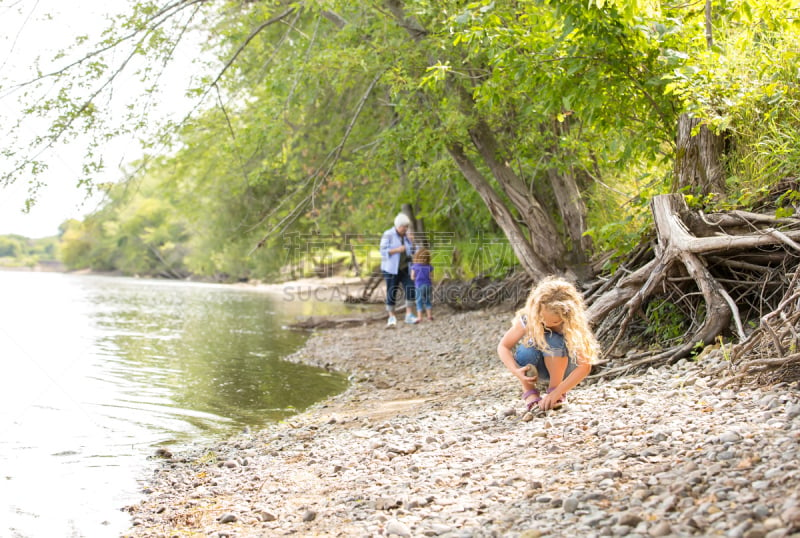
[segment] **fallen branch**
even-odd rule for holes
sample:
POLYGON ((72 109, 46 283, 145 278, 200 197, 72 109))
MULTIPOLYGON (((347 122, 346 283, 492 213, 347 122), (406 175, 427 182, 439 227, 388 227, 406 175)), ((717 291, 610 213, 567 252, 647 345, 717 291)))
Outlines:
POLYGON ((357 326, 386 320, 386 312, 376 313, 357 317, 334 317, 312 316, 296 322, 289 324, 287 328, 298 330, 309 330, 357 326))

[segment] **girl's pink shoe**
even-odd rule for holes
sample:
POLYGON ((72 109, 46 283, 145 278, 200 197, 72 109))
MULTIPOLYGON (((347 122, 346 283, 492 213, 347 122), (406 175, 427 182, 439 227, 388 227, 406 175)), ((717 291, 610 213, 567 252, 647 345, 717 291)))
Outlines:
POLYGON ((538 390, 536 389, 531 389, 524 392, 522 396, 522 400, 526 403, 527 410, 530 411, 533 407, 537 406, 542 399, 538 390), (527 400, 530 396, 534 396, 534 399, 529 402, 527 400))

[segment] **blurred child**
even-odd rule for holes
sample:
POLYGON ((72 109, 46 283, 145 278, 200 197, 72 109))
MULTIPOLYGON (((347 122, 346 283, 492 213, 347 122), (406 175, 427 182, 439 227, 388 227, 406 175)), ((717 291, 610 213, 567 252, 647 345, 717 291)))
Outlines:
POLYGON ((432 310, 432 277, 433 268, 430 263, 431 259, 431 254, 429 250, 425 248, 421 248, 413 255, 413 262, 411 266, 411 276, 414 281, 416 289, 416 298, 417 316, 419 320, 423 320, 423 312, 427 312, 427 320, 433 321, 432 310))
POLYGON ((497 349, 499 357, 508 370, 519 379, 523 390, 522 398, 530 411, 535 405, 544 411, 560 407, 566 401, 566 394, 588 375, 599 354, 599 346, 587 322, 584 302, 576 287, 565 279, 551 276, 540 281, 531 291, 524 307, 516 313, 512 326, 501 339, 497 349), (546 394, 543 398, 535 386, 539 376, 549 381, 546 394))

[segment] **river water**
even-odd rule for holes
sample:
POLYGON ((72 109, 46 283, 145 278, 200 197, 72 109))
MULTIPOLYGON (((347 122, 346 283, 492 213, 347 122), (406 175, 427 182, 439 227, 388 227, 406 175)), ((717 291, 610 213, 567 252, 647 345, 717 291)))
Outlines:
POLYGON ((339 313, 347 306, 315 302, 310 295, 271 294, 253 289, 194 283, 51 273, 0 271, 0 522, 0 537, 117 537, 130 526, 130 517, 120 509, 141 499, 142 480, 156 467, 152 456, 160 446, 174 451, 191 444, 208 444, 248 427, 253 429, 297 413, 321 399, 344 390, 348 381, 340 376, 281 360, 302 345, 307 335, 284 327, 301 315, 339 313))

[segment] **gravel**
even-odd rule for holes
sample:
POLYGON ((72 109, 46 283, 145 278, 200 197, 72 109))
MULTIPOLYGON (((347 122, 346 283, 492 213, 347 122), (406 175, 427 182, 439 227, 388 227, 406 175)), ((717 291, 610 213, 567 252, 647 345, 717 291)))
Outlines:
POLYGON ((352 383, 348 390, 290 419, 257 432, 244 433, 212 447, 171 454, 145 482, 145 501, 125 508, 131 515, 130 537, 166 537, 192 535, 240 537, 281 535, 362 537, 383 536, 410 537, 684 536, 767 537, 800 536, 800 401, 797 384, 715 390, 708 374, 720 365, 714 358, 662 367, 611 380, 590 378, 573 390, 565 407, 546 413, 525 413, 518 382, 503 368, 494 349, 511 321, 511 312, 483 311, 453 314, 436 312, 436 320, 389 330, 381 324, 317 331, 291 360, 349 373, 352 383))

